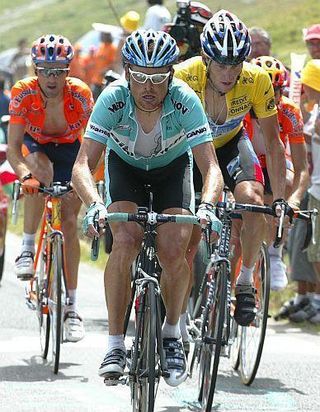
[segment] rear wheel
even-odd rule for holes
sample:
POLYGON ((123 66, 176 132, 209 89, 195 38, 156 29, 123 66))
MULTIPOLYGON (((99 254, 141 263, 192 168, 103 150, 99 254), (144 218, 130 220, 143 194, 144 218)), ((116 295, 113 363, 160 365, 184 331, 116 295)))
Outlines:
POLYGON ((5 248, 4 246, 3 251, 0 257, 0 282, 2 279, 4 267, 5 255, 5 248))
POLYGON ((63 319, 64 305, 66 293, 64 280, 63 267, 63 250, 62 252, 63 243, 60 236, 55 236, 52 245, 52 255, 51 253, 52 262, 50 276, 49 305, 50 317, 51 315, 52 343, 53 371, 56 375, 58 373, 60 357, 60 346, 62 342, 63 334, 63 319))
POLYGON ((247 327, 241 327, 240 370, 242 382, 246 385, 250 385, 254 380, 259 367, 265 338, 268 315, 270 288, 270 268, 269 257, 266 245, 264 243, 261 247, 259 256, 254 269, 254 287, 257 289, 256 302, 257 313, 254 321, 247 327))
POLYGON ((226 311, 227 289, 227 276, 226 272, 227 268, 225 263, 221 263, 217 272, 212 274, 215 276, 214 281, 209 287, 208 295, 206 305, 203 314, 203 329, 202 333, 203 341, 200 358, 200 386, 199 399, 204 410, 208 412, 211 411, 216 383, 224 330, 226 311))

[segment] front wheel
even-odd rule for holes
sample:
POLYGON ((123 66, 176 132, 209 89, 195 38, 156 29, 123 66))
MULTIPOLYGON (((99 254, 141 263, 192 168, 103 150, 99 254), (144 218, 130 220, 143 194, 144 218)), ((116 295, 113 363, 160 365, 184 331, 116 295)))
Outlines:
POLYGON ((52 248, 51 257, 52 261, 49 282, 49 309, 51 318, 52 340, 53 371, 56 375, 58 373, 60 356, 60 346, 62 342, 63 334, 63 321, 64 305, 66 293, 65 287, 63 267, 63 242, 61 236, 56 236, 52 242, 52 248))
POLYGON ((145 295, 139 297, 138 318, 136 329, 134 354, 135 360, 133 363, 134 367, 133 373, 132 398, 133 411, 140 412, 153 412, 155 399, 156 371, 156 308, 155 285, 150 281, 145 295))
POLYGON ((225 263, 221 263, 217 271, 213 273, 214 279, 210 282, 208 295, 203 314, 203 325, 202 338, 203 342, 201 350, 200 361, 200 384, 199 401, 201 402, 203 409, 207 412, 211 411, 215 390, 222 344, 227 344, 223 340, 227 301, 227 267, 225 263))
POLYGON ((255 378, 260 362, 265 338, 268 316, 270 289, 270 265, 267 247, 264 243, 261 247, 254 271, 254 286, 257 290, 256 301, 257 314, 254 320, 249 326, 241 328, 240 359, 240 372, 242 382, 246 385, 251 385, 255 378))

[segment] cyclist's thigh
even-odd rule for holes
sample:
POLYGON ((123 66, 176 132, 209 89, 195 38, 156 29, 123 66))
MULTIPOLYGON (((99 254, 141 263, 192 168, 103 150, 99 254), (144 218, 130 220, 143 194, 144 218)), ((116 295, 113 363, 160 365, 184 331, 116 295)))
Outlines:
POLYGON ((53 167, 51 162, 45 151, 45 145, 40 144, 29 135, 27 133, 24 137, 22 148, 22 153, 24 157, 26 163, 32 174, 42 183, 46 185, 49 185, 53 178, 53 167))
POLYGON ((262 185, 264 184, 264 179, 260 163, 255 153, 250 140, 241 129, 239 132, 232 140, 222 147, 216 150, 219 163, 224 179, 226 185, 234 192, 236 185, 244 181, 250 181, 257 182, 262 185))

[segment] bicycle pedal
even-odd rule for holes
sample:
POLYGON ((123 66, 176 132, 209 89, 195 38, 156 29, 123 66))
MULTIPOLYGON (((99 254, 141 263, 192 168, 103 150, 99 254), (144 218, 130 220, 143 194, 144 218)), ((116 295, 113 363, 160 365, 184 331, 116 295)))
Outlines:
POLYGON ((117 386, 120 382, 120 381, 119 377, 115 377, 117 376, 113 377, 106 377, 104 380, 104 384, 107 386, 117 386))

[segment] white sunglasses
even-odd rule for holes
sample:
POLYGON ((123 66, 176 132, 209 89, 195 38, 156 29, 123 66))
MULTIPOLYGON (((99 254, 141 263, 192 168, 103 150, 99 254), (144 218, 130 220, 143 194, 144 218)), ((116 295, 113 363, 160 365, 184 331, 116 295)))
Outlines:
POLYGON ((134 71, 129 68, 129 72, 133 79, 138 83, 143 84, 147 82, 147 80, 149 80, 154 84, 160 84, 167 80, 171 73, 171 71, 164 73, 158 73, 149 75, 145 73, 134 71))

